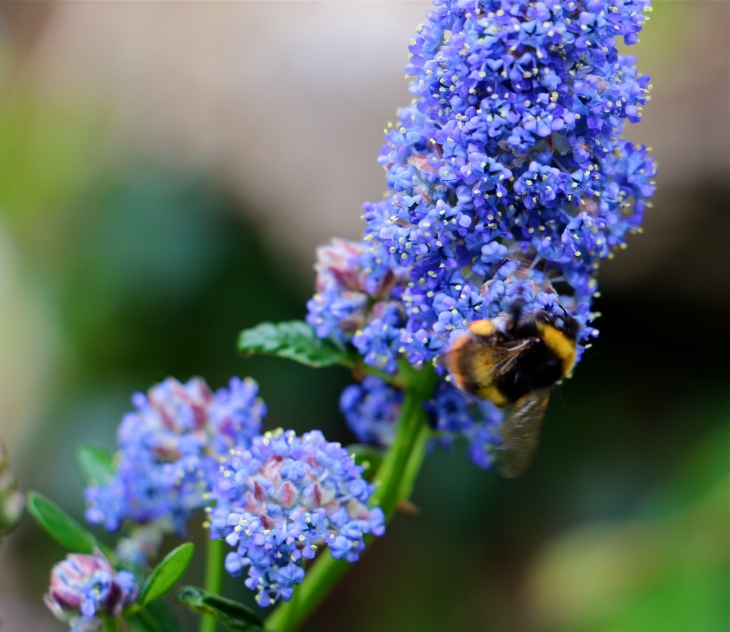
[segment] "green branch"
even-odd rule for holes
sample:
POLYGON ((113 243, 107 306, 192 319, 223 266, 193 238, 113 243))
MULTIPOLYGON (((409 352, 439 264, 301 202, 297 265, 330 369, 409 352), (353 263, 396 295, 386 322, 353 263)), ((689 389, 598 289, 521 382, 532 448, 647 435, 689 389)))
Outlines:
POLYGON ((103 632, 118 632, 118 622, 116 618, 104 618, 103 623, 103 632))
MULTIPOLYGON (((224 565, 224 540, 219 540, 210 539, 207 541, 206 560, 205 589, 209 593, 215 595, 221 595, 222 580, 224 565)), ((212 615, 202 615, 200 625, 199 632, 216 632, 217 628, 217 621, 212 615)))

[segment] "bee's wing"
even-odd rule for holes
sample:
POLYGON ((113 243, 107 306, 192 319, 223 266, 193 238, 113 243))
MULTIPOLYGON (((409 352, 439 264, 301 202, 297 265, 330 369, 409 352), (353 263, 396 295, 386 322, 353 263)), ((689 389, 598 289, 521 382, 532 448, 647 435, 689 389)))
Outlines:
POLYGON ((549 399, 551 387, 530 392, 518 400, 513 407, 509 409, 500 427, 499 433, 503 443, 497 450, 497 462, 499 471, 504 477, 513 478, 520 476, 531 462, 538 444, 541 425, 544 417, 549 399))
POLYGON ((495 362, 491 370, 497 374, 504 374, 511 370, 522 354, 539 341, 539 338, 525 338, 520 340, 503 343, 497 346, 493 347, 493 353, 495 357, 495 362))

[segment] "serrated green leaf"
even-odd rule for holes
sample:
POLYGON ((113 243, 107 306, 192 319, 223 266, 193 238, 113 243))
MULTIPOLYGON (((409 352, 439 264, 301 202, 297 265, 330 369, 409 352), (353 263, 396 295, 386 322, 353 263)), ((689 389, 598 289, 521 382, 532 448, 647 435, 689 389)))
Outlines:
POLYGON ((77 467, 85 484, 90 485, 102 486, 110 483, 114 477, 115 471, 113 454, 109 451, 102 447, 90 444, 80 445, 75 454, 77 467))
POLYGON ((98 545, 94 536, 86 530, 63 510, 44 496, 36 492, 28 492, 28 511, 42 528, 55 540, 64 547, 72 552, 90 554, 98 545))
POLYGON ((371 481, 380 466, 384 457, 384 453, 382 449, 372 446, 361 444, 351 444, 346 448, 353 457, 356 463, 364 467, 363 476, 366 480, 371 481))
POLYGON ((256 613, 246 606, 238 602, 208 593, 200 588, 188 586, 182 589, 177 597, 177 602, 185 605, 197 613, 212 616, 219 622, 234 632, 265 632, 264 623, 256 613))
POLYGON ((149 603, 141 610, 130 616, 125 617, 125 622, 133 632, 185 632, 170 608, 165 601, 159 599, 149 603))
POLYGON ((253 328, 242 331, 239 337, 238 348, 241 353, 249 355, 257 353, 276 356, 293 360, 312 367, 321 367, 330 366, 342 362, 346 356, 346 351, 331 340, 318 338, 313 328, 303 321, 291 321, 276 324, 270 323, 263 323, 253 328))
POLYGON ((180 579, 191 561, 194 551, 194 544, 186 543, 179 546, 167 555, 154 570, 145 583, 138 602, 142 607, 167 593, 180 579))

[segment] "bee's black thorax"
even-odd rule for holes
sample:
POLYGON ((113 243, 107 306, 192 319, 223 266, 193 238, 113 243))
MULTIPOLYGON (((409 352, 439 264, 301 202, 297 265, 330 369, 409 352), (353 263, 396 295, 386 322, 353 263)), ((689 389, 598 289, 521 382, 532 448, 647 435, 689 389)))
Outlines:
POLYGON ((496 377, 496 387, 513 403, 531 391, 547 388, 553 385, 563 377, 563 369, 562 360, 541 340, 537 340, 534 344, 520 354, 513 367, 496 377))
POLYGON ((513 313, 511 321, 503 333, 505 342, 529 339, 535 341, 521 352, 511 368, 495 378, 496 386, 508 399, 514 402, 529 392, 550 387, 565 376, 564 358, 545 342, 544 333, 546 326, 557 328, 568 338, 574 340, 577 334, 578 324, 573 318, 566 314, 564 318, 557 318, 545 311, 525 312, 518 305, 513 313))

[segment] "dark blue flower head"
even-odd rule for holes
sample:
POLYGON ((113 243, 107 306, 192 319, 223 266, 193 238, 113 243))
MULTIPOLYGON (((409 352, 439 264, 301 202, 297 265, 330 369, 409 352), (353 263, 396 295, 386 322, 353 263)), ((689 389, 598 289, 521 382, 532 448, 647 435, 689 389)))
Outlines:
MULTIPOLYGON (((490 402, 473 398, 463 393, 446 380, 441 380, 432 398, 423 404, 429 416, 430 424, 434 430, 437 443, 449 448, 457 437, 466 439, 469 444, 469 455, 478 466, 486 469, 492 466, 494 450, 501 442, 497 433, 504 413, 490 402)), ((391 445, 397 420, 401 412, 405 395, 402 390, 375 376, 366 376, 361 384, 349 386, 343 391, 340 401, 341 410, 349 426, 360 442, 386 448, 391 445)))
POLYGON ((71 554, 62 562, 56 565, 52 571, 49 590, 44 599, 47 606, 57 618, 69 624, 72 632, 101 632, 104 617, 118 617, 126 607, 134 603, 140 594, 133 574, 126 571, 116 571, 102 553, 97 550, 93 555, 71 554))
POLYGON ((503 417, 503 412, 490 402, 476 399, 464 394, 447 381, 442 381, 437 388, 434 398, 425 404, 442 444, 451 442, 454 438, 465 437, 469 443, 469 456, 475 464, 484 469, 490 468, 494 460, 494 450, 501 442, 497 432, 503 417))
POLYGON ((339 443, 328 443, 320 431, 312 431, 298 438, 294 432, 279 430, 253 439, 250 446, 233 449, 226 458, 222 458, 214 491, 215 509, 208 509, 211 515, 211 538, 223 537, 235 549, 226 557, 226 568, 235 577, 248 567, 247 587, 258 592, 256 598, 261 606, 266 607, 280 598, 289 601, 294 589, 304 578, 303 560, 314 558, 318 547, 326 544, 334 558, 357 561, 365 546, 363 539, 366 534, 380 535, 384 532, 385 516, 379 507, 367 508, 374 487, 362 478, 362 469, 339 443))
POLYGON ((384 447, 388 446, 393 442, 395 426, 404 398, 403 390, 393 388, 386 381, 374 376, 366 376, 361 384, 348 386, 343 392, 340 398, 340 409, 346 420, 349 428, 357 438, 359 442, 384 447))
POLYGON ((235 446, 249 445, 252 438, 259 433, 267 409, 258 396, 258 386, 253 380, 232 378, 228 387, 213 393, 200 377, 183 384, 171 378, 152 388, 147 394, 137 393, 132 397, 136 410, 125 415, 118 431, 118 464, 114 480, 106 486, 92 486, 86 489, 87 520, 94 524, 103 524, 109 531, 116 531, 124 521, 141 524, 155 523, 153 527, 124 542, 126 558, 132 559, 136 556, 130 547, 137 542, 143 555, 159 539, 159 530, 184 533, 192 512, 205 504, 218 468, 217 459, 235 446))

